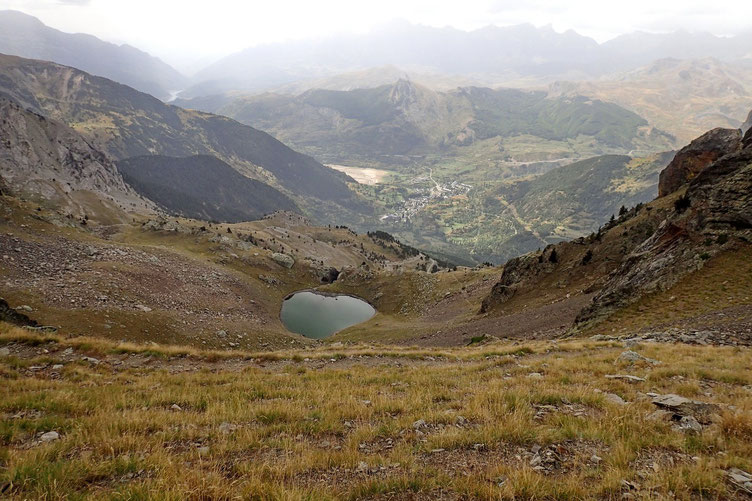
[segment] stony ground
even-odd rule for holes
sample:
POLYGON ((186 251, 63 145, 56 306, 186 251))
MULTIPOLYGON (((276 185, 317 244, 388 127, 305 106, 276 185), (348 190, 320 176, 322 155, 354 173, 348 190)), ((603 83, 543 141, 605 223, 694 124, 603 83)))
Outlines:
POLYGON ((360 345, 262 353, 198 351, 188 348, 117 344, 90 338, 67 338, 1 325, 0 334, 0 491, 11 499, 749 499, 752 464, 752 353, 747 348, 655 343, 636 340, 495 342, 461 348, 407 348, 360 345))

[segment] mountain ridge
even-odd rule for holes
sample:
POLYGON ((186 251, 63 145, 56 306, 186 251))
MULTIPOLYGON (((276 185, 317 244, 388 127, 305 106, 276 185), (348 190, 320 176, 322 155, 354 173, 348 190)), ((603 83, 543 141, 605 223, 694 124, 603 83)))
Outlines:
POLYGON ((268 134, 225 117, 186 110, 165 104, 154 97, 113 81, 58 64, 0 55, 0 94, 5 94, 36 112, 73 125, 99 148, 117 159, 153 154, 181 157, 202 154, 212 155, 226 162, 242 174, 272 185, 298 197, 311 197, 358 210, 364 208, 347 186, 347 176, 326 167, 310 157, 294 151, 268 134))
POLYGON ((434 28, 395 21, 368 34, 286 44, 270 44, 245 49, 217 61, 196 75, 197 84, 184 94, 189 98, 231 90, 262 91, 310 78, 325 78, 334 74, 362 70, 391 64, 408 71, 419 70, 454 75, 492 76, 496 84, 515 85, 524 79, 541 86, 556 80, 578 80, 597 77, 647 64, 652 60, 668 57, 719 57, 727 59, 740 59, 750 56, 750 34, 746 33, 727 38, 700 33, 626 34, 601 44, 571 30, 558 34, 550 26, 538 28, 528 24, 501 27, 492 25, 468 32, 451 28, 434 28))
MULTIPOLYGON (((469 145, 492 138, 531 135, 547 140, 560 141, 586 136, 605 147, 627 151, 651 142, 660 142, 663 149, 671 146, 672 139, 658 131, 648 130, 648 123, 641 117, 614 104, 579 96, 551 98, 543 91, 465 87, 446 92, 439 92, 401 78, 395 83, 374 88, 345 91, 310 89, 297 96, 266 93, 254 96, 241 97, 219 107, 216 111, 271 132, 284 141, 331 163, 344 163, 382 157, 431 153, 469 145)), ((191 101, 181 101, 182 105, 190 107, 191 101)))
POLYGON ((161 60, 127 44, 118 45, 103 41, 92 35, 79 33, 70 34, 48 27, 38 19, 18 11, 6 10, 0 12, 0 53, 11 54, 31 59, 47 60, 68 66, 72 66, 92 74, 112 79, 163 99, 167 98, 171 91, 181 90, 189 81, 176 70, 161 60))

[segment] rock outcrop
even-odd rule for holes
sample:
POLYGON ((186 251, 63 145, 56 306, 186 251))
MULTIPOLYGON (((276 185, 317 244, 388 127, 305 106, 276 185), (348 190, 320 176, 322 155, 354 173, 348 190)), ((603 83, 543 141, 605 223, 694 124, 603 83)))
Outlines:
POLYGON ((330 267, 324 271, 324 273, 321 278, 321 283, 334 283, 340 275, 340 271, 333 267, 330 267))
POLYGON ((581 312, 576 321, 576 326, 582 326, 596 321, 650 293, 668 289, 675 284, 685 275, 702 267, 704 262, 723 249, 727 241, 729 246, 735 242, 746 246, 752 239, 752 144, 742 150, 723 156, 702 171, 690 182, 683 200, 685 206, 679 207, 661 225, 656 232, 631 253, 611 275, 603 288, 593 299, 593 303, 581 312))
POLYGON ((294 258, 286 254, 282 253, 273 253, 272 258, 275 262, 282 266, 286 268, 292 268, 295 262, 294 258))
MULTIPOLYGON (((547 247, 539 257, 536 253, 531 253, 511 259, 505 264, 500 279, 492 288, 490 293, 484 298, 481 306, 480 313, 485 313, 491 310, 494 306, 505 302, 513 296, 517 290, 525 286, 542 274, 549 273, 553 268, 553 264, 550 259, 550 251, 547 247)), ((548 246, 554 251, 554 246, 548 246)))
POLYGON ((751 110, 745 122, 742 124, 741 129, 742 133, 746 135, 751 128, 752 130, 752 112, 751 110))
POLYGON ((743 138, 742 143, 742 147, 745 149, 752 147, 752 127, 748 128, 743 138))
POLYGON ((659 198, 672 193, 691 180, 712 163, 725 155, 738 151, 742 145, 742 133, 736 129, 730 129, 716 128, 704 134, 679 151, 671 162, 661 173, 659 179, 659 198))
POLYGON ((4 299, 0 298, 0 321, 6 322, 20 326, 27 326, 34 327, 38 326, 37 322, 31 319, 26 315, 10 307, 4 299))

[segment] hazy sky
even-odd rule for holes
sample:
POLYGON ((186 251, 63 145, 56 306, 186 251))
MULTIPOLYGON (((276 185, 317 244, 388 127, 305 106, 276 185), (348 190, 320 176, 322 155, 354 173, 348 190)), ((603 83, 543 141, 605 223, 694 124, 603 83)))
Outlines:
POLYGON ((729 35, 752 28, 752 3, 748 0, 725 0, 719 3, 702 0, 631 0, 627 2, 613 2, 606 0, 463 0, 457 1, 427 0, 244 0, 0 0, 0 9, 16 9, 38 17, 46 24, 66 32, 84 32, 118 43, 126 42, 160 57, 184 70, 189 70, 191 66, 256 44, 324 36, 340 32, 361 32, 394 19, 404 19, 414 23, 471 30, 491 24, 506 25, 528 22, 538 26, 550 24, 558 31, 571 29, 602 42, 622 33, 638 30, 661 32, 683 29, 729 35))

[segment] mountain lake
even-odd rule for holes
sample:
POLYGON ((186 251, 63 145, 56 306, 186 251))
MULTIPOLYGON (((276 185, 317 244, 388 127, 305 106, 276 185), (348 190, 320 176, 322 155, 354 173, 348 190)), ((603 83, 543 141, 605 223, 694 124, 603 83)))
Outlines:
POLYGON ((313 339, 320 339, 325 338, 343 329, 363 322, 373 317, 376 311, 369 303, 356 297, 347 295, 335 295, 323 294, 311 291, 300 291, 292 294, 285 298, 282 305, 280 316, 283 323, 288 330, 313 339))

